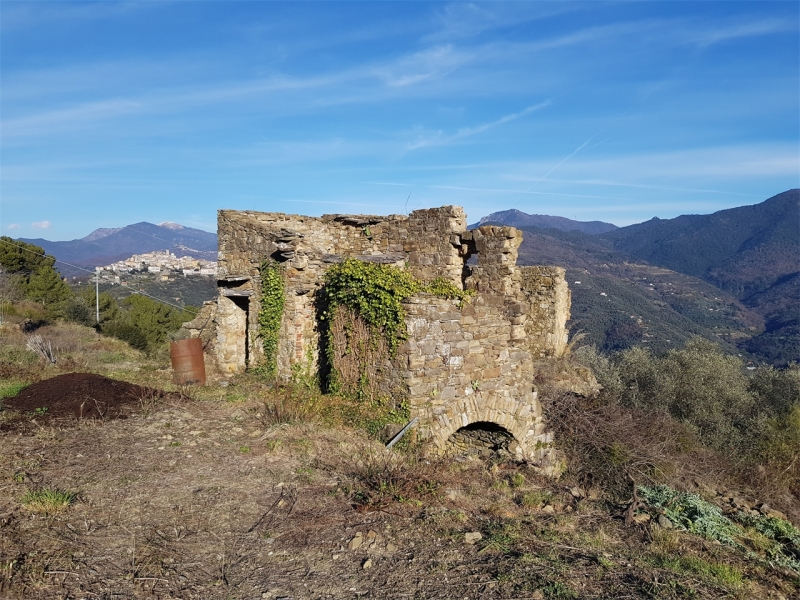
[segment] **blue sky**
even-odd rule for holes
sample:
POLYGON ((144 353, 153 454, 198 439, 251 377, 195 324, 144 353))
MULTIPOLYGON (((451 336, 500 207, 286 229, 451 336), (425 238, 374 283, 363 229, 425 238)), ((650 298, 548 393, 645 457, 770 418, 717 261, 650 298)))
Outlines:
POLYGON ((82 237, 98 227, 113 227, 141 221, 172 221, 213 231, 219 207, 320 215, 335 212, 389 214, 446 204, 464 205, 472 222, 492 211, 507 209, 624 224, 756 203, 799 184, 800 92, 798 2, 488 3, 59 2, 4 2, 0 6, 0 234, 58 240, 82 237))

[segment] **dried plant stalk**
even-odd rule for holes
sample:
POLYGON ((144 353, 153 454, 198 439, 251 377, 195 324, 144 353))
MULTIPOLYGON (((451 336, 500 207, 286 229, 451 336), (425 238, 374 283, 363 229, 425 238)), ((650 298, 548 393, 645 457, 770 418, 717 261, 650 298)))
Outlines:
POLYGON ((362 318, 347 306, 339 306, 332 324, 333 356, 333 365, 339 376, 343 392, 349 395, 362 395, 371 400, 378 395, 381 382, 381 370, 389 359, 388 346, 384 338, 373 334, 362 318))
POLYGON ((55 353, 49 340, 44 340, 40 335, 37 334, 28 336, 26 346, 28 350, 32 351, 51 364, 56 364, 57 358, 55 353))

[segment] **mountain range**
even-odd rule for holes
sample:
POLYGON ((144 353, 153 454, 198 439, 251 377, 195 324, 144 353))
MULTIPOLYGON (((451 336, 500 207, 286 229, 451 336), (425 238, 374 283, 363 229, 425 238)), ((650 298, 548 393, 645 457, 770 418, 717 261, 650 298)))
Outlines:
POLYGON ((484 217, 477 223, 469 226, 469 230, 485 224, 497 224, 521 228, 525 227, 550 228, 562 231, 579 231, 590 235, 594 235, 616 230, 617 226, 610 223, 598 221, 579 221, 557 216, 530 214, 525 213, 516 209, 511 209, 493 213, 484 217))
POLYGON ((670 220, 657 219, 592 235, 576 230, 520 226, 526 233, 520 252, 520 264, 555 264, 567 267, 573 296, 573 326, 587 330, 591 341, 609 351, 631 343, 648 342, 655 348, 664 349, 695 333, 721 341, 763 360, 778 364, 800 360, 800 190, 794 189, 777 195, 761 203, 721 211, 708 215, 685 215, 670 220))
POLYGON ((189 256, 210 260, 217 260, 217 234, 168 222, 157 225, 144 221, 124 227, 98 229, 83 238, 69 241, 50 241, 42 239, 23 239, 23 241, 42 247, 46 252, 62 262, 55 264, 60 272, 66 276, 77 275, 83 272, 73 268, 68 263, 93 270, 95 266, 103 266, 134 255, 159 250, 171 250, 176 256, 189 256))
MULTIPOLYGON (((566 267, 573 296, 572 331, 584 330, 592 343, 605 350, 616 350, 634 344, 645 344, 658 351, 673 347, 695 334, 713 339, 735 351, 779 365, 800 359, 800 190, 794 188, 754 205, 725 210, 707 215, 685 215, 672 219, 657 219, 624 227, 598 221, 583 222, 547 215, 532 215, 513 209, 491 213, 469 228, 486 224, 512 225, 525 231, 519 264, 558 264, 566 267)), ((172 223, 138 223, 123 227, 97 229, 82 239, 60 242, 37 239, 22 240, 40 246, 59 260, 89 269, 146 252, 170 249, 177 255, 216 260, 217 234, 172 223)), ((64 275, 77 275, 82 272, 61 262, 56 265, 64 275)))

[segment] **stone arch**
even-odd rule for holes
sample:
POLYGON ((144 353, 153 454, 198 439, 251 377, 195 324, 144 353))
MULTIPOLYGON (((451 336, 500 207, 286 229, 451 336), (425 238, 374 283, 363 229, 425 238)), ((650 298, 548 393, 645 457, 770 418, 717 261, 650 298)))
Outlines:
POLYGON ((530 418, 520 418, 514 409, 519 406, 517 402, 511 401, 504 402, 496 400, 492 401, 478 393, 453 403, 447 413, 438 416, 432 424, 431 431, 432 441, 438 451, 443 453, 447 451, 450 443, 450 437, 460 429, 478 423, 490 423, 507 431, 514 438, 509 444, 509 452, 520 459, 527 458, 529 454, 528 444, 534 433, 530 428, 530 418))
POLYGON ((457 454, 477 455, 484 457, 495 455, 508 455, 515 441, 513 435, 505 428, 497 424, 485 421, 478 421, 456 430, 448 439, 448 446, 447 451, 457 454))

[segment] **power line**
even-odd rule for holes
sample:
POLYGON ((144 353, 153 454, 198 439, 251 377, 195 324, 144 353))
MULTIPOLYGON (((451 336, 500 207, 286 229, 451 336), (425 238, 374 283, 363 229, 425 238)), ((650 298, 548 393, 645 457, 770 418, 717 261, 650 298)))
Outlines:
MULTIPOLYGON (((164 300, 151 295, 139 290, 132 290, 130 294, 135 294, 137 293, 148 297, 165 304, 196 315, 198 312, 164 300)), ((30 249, 1 238, 0 241, 28 252, 41 257, 47 257, 46 253, 40 254, 30 249)), ((65 261, 52 257, 55 262, 58 262, 69 266, 92 274, 96 274, 96 271, 92 271, 82 267, 68 263, 65 261)))

